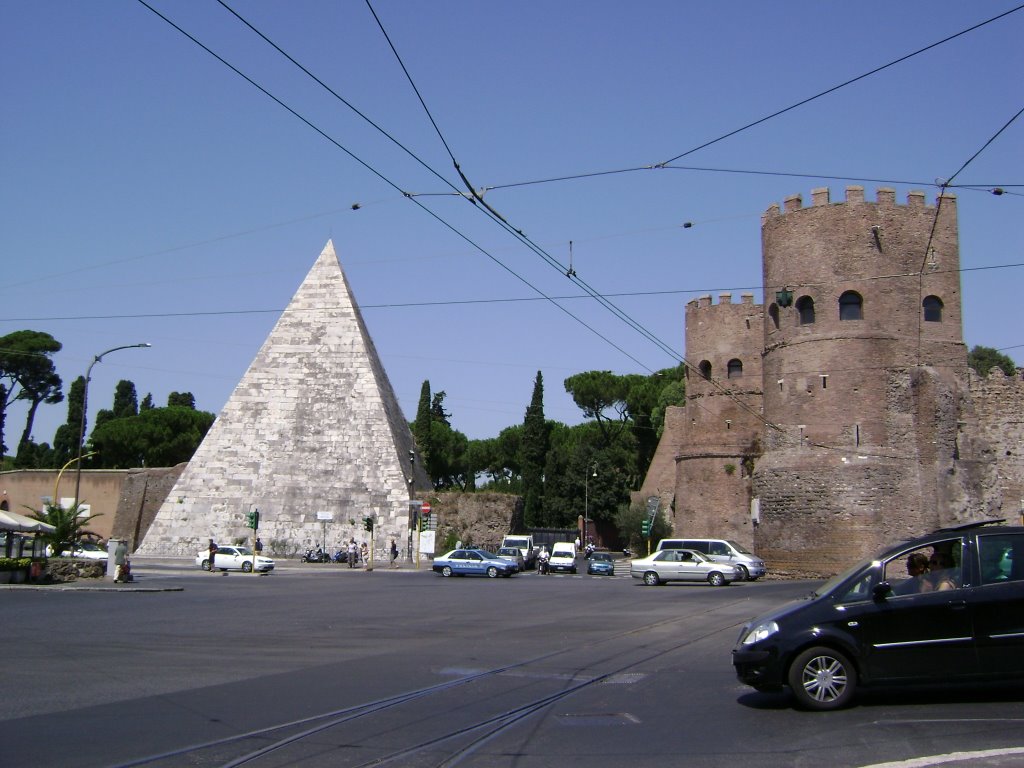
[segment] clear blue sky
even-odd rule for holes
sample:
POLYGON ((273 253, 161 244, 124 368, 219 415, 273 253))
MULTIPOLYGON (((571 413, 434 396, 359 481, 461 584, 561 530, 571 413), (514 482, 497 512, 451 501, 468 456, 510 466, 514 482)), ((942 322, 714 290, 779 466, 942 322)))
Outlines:
MULTIPOLYGON (((570 374, 593 369, 647 373, 679 362, 605 309, 447 186, 462 187, 446 150, 365 2, 230 0, 232 8, 435 171, 430 172, 304 74, 214 0, 151 0, 153 6, 338 143, 332 143, 135 0, 0 0, 0 335, 24 328, 47 331, 65 345, 54 361, 67 386, 105 348, 146 341, 153 349, 115 352, 93 369, 89 416, 111 404, 115 382, 125 377, 163 406, 170 391, 192 391, 200 408, 218 413, 328 239, 332 239, 406 416, 413 416, 423 380, 446 393, 454 427, 475 439, 522 421, 537 370, 544 372, 546 416, 571 424, 581 419, 561 383, 570 374), (552 296, 582 324, 536 293, 552 296)), ((654 166, 1013 8, 1017 3, 932 0, 833 2, 505 2, 373 0, 374 8, 450 149, 475 188, 582 174, 654 166)), ((898 200, 917 187, 934 203, 937 179, 950 178, 1024 107, 1024 11, 1019 11, 677 160, 676 165, 736 171, 654 169, 490 190, 484 199, 564 266, 572 240, 575 273, 679 355, 683 354, 684 305, 699 294, 752 291, 760 303, 760 214, 787 196, 829 185, 838 201, 849 183, 896 187, 898 200)), ((955 178, 959 203, 965 341, 998 348, 1024 363, 1020 308, 1024 227, 1023 117, 1012 123, 955 178)), ((41 408, 33 437, 48 443, 67 412, 64 404, 41 408)), ((23 408, 8 417, 9 446, 23 425, 23 408)))

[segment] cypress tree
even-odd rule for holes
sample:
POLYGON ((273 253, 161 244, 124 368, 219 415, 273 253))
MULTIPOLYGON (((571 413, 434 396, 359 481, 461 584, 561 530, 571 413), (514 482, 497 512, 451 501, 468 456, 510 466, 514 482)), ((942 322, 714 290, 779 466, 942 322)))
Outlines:
POLYGON ((520 451, 521 470, 524 493, 524 518, 528 527, 539 527, 546 524, 544 512, 544 470, 548 449, 548 430, 543 409, 543 384, 542 373, 538 370, 534 385, 531 402, 526 411, 523 428, 523 435, 520 451))

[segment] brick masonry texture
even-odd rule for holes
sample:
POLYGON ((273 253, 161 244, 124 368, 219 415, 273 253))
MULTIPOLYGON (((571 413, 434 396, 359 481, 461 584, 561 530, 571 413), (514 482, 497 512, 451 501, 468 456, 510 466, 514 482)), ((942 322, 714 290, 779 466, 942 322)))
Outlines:
POLYGON ((368 540, 362 518, 371 514, 378 522, 374 543, 375 555, 381 558, 393 537, 403 548, 410 539, 409 502, 412 490, 430 487, 418 460, 410 469, 408 451, 414 448, 413 438, 355 303, 332 243, 328 243, 263 345, 197 451, 162 504, 139 548, 140 554, 194 555, 211 539, 227 543, 252 536, 245 524, 247 512, 257 508, 261 515, 259 532, 263 541, 291 551, 323 542, 333 549, 349 539, 368 540), (319 520, 319 512, 331 515, 329 523, 319 520))
POLYGON ((672 413, 640 496, 660 494, 678 535, 729 537, 755 549, 776 574, 810 577, 830 576, 886 543, 940 527, 983 518, 1020 519, 1024 506, 1024 378, 996 371, 983 380, 968 369, 962 334, 956 199, 946 194, 928 206, 922 192, 910 192, 905 204, 897 203, 893 190, 879 188, 876 201, 866 201, 862 187, 850 186, 844 202, 832 203, 828 189, 813 189, 809 207, 799 194, 769 208, 762 220, 762 258, 766 305, 705 297, 686 306, 687 402, 681 413, 672 413), (843 294, 860 303, 860 317, 841 317, 843 294), (941 321, 924 319, 925 300, 941 302, 941 321), (666 494, 670 461, 675 463, 674 488, 666 494), (729 360, 742 362, 742 374, 730 376, 729 360), (752 499, 760 505, 756 523, 750 512, 752 499), (813 302, 813 322, 805 310, 813 302))

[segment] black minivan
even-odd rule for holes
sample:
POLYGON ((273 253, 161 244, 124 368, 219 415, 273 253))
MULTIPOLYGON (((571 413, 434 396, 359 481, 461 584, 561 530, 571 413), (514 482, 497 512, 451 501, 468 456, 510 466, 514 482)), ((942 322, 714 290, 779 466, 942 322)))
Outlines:
POLYGON ((801 707, 817 710, 837 709, 850 703, 859 685, 1000 680, 1024 676, 1024 527, 998 525, 1003 520, 978 522, 942 530, 889 548, 825 582, 816 592, 748 622, 731 654, 739 680, 760 691, 777 691, 788 685, 801 707))

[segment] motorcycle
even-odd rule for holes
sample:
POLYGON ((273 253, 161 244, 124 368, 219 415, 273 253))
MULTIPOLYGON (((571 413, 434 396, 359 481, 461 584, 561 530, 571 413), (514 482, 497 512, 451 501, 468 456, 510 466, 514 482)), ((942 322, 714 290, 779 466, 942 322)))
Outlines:
POLYGON ((549 560, 546 551, 539 556, 537 568, 540 575, 547 575, 549 572, 549 560))
POLYGON ((329 554, 328 554, 318 547, 317 549, 307 549, 305 554, 300 558, 301 562, 324 563, 332 561, 329 554))
POLYGON ((339 549, 335 553, 331 559, 332 562, 337 563, 346 563, 348 559, 348 554, 346 550, 339 549))

